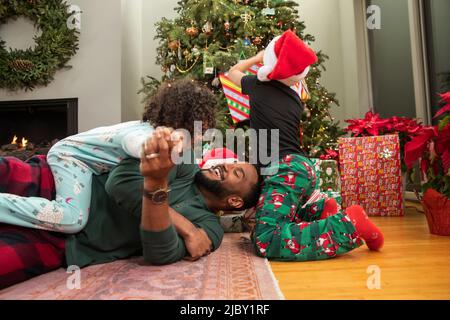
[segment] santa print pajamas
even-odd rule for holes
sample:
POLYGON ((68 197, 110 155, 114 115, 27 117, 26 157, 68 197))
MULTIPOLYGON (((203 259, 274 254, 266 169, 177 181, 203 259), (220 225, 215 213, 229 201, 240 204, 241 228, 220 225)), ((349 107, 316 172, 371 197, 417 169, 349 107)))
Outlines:
POLYGON ((87 224, 91 195, 92 174, 102 174, 108 172, 125 158, 130 157, 139 157, 142 144, 145 140, 152 133, 153 129, 148 122, 133 121, 111 126, 98 128, 63 139, 53 146, 46 157, 55 180, 56 192, 56 199, 52 201, 37 197, 23 197, 5 193, 0 193, 0 223, 67 233, 75 233, 81 230, 87 224))
POLYGON ((274 175, 265 178, 260 199, 256 211, 256 224, 255 231, 252 237, 258 255, 274 260, 295 261, 304 261, 328 259, 350 251, 364 244, 346 214, 340 212, 326 219, 319 220, 322 212, 326 196, 319 192, 319 184, 313 164, 308 158, 298 155, 287 155, 278 165, 278 172, 274 175))

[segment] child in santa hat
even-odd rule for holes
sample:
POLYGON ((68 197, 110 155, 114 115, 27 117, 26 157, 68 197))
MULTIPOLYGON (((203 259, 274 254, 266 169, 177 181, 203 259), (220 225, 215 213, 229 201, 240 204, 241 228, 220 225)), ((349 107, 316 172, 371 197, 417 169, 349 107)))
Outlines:
POLYGON ((279 129, 279 150, 270 150, 270 140, 267 144, 269 148, 267 154, 278 151, 280 160, 275 163, 264 164, 258 159, 258 167, 273 169, 276 174, 265 177, 259 202, 256 209, 256 226, 252 239, 258 254, 271 259, 301 261, 327 259, 350 251, 360 246, 363 238, 371 250, 379 250, 384 242, 382 233, 368 218, 361 206, 350 207, 344 212, 340 211, 336 202, 319 191, 319 182, 312 162, 303 152, 300 147, 300 131, 301 115, 304 108, 298 94, 291 87, 306 77, 312 65, 318 61, 315 53, 290 30, 272 40, 265 51, 247 60, 241 61, 229 70, 228 76, 235 84, 242 87, 242 93, 248 95, 250 100, 250 127, 256 130, 258 139, 260 129, 279 129), (248 76, 244 73, 252 66, 263 61, 265 65, 259 69, 257 76, 248 76))

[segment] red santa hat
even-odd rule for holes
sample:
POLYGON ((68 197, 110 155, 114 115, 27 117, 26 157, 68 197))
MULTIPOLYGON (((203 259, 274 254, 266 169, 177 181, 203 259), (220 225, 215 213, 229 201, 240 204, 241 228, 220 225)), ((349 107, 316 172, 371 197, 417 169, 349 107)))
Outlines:
POLYGON ((238 157, 235 153, 230 150, 226 148, 218 148, 207 151, 203 157, 203 159, 199 164, 200 168, 203 169, 208 169, 212 167, 220 164, 229 163, 235 163, 238 159, 238 157))
POLYGON ((264 54, 264 66, 261 67, 258 72, 258 79, 262 81, 279 80, 286 79, 292 76, 301 74, 301 78, 305 78, 309 70, 309 66, 317 62, 317 57, 312 49, 309 48, 295 33, 290 30, 288 30, 281 35, 273 39, 266 48, 264 54))

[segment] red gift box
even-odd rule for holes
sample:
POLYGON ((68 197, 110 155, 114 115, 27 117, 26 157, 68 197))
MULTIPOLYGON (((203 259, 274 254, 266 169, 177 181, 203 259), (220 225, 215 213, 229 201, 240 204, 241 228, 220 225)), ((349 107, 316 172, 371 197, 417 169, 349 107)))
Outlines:
POLYGON ((401 167, 399 138, 398 135, 385 135, 383 136, 377 136, 346 138, 339 139, 340 170, 341 172, 342 206, 344 209, 352 205, 361 205, 369 216, 404 216, 404 206, 401 167))

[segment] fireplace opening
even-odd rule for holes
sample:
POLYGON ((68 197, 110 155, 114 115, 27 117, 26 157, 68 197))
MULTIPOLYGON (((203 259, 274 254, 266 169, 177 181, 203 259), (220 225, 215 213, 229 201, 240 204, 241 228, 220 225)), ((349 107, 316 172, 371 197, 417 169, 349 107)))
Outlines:
POLYGON ((25 160, 34 155, 39 154, 46 154, 52 145, 58 141, 66 137, 77 133, 78 129, 77 110, 78 98, 71 98, 69 99, 41 100, 25 101, 14 101, 0 102, 0 156, 13 156, 25 160))

